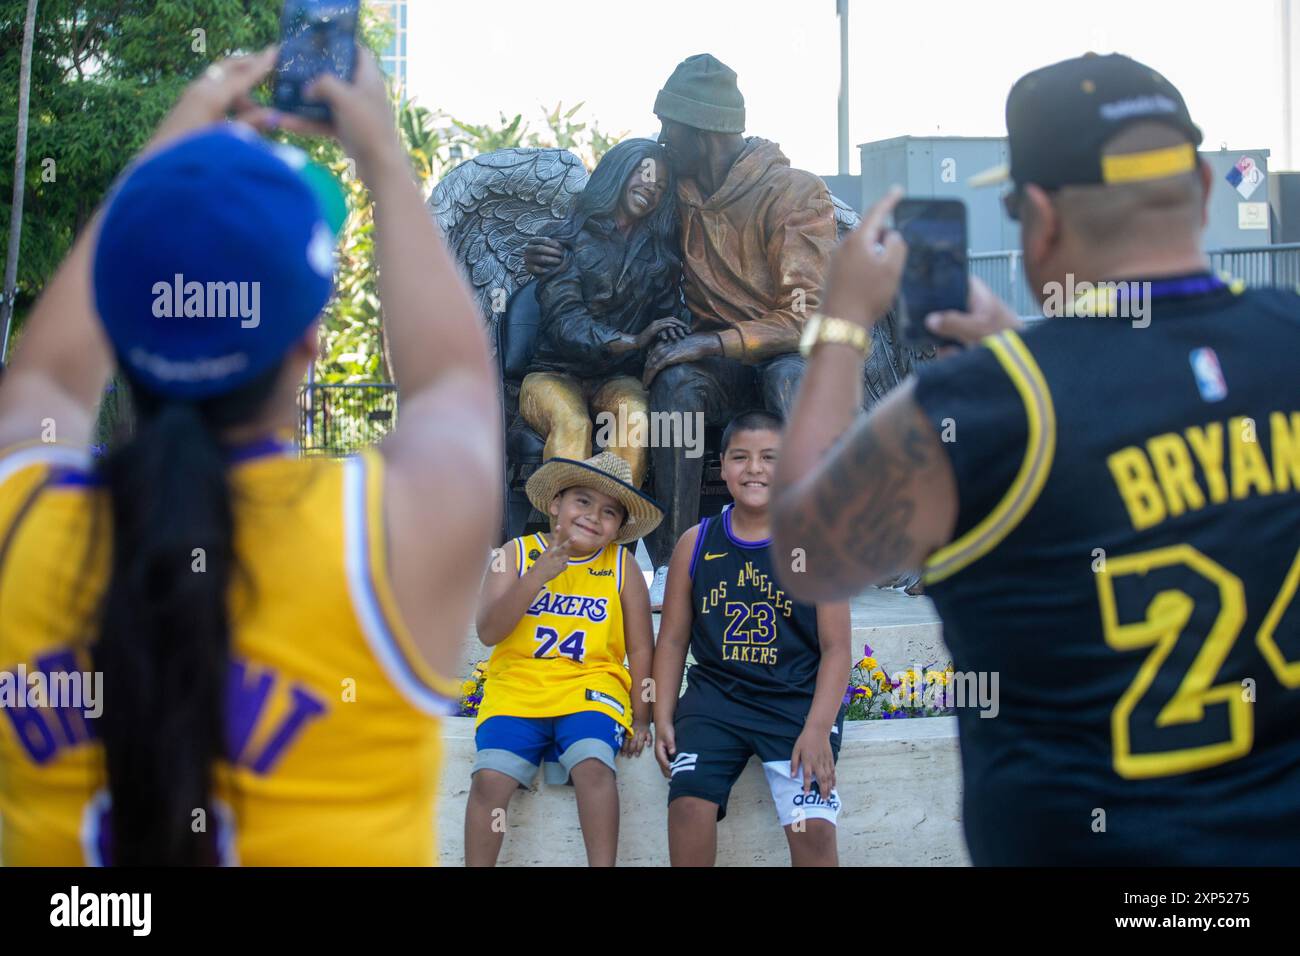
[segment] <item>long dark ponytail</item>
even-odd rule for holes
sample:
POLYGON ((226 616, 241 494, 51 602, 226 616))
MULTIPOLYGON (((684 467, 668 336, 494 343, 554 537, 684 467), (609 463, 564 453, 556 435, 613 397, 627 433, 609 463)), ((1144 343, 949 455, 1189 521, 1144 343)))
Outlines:
POLYGON ((103 674, 104 710, 97 723, 106 754, 111 807, 111 862, 118 865, 193 865, 217 863, 216 818, 211 801, 215 762, 224 755, 224 719, 231 643, 228 589, 235 571, 233 511, 225 458, 218 438, 220 430, 255 419, 276 387, 279 365, 234 391, 192 403, 166 399, 127 381, 135 411, 134 434, 104 457, 99 470, 108 487, 112 526, 112 563, 92 653, 95 669, 103 674), (194 825, 201 809, 206 824, 194 825))

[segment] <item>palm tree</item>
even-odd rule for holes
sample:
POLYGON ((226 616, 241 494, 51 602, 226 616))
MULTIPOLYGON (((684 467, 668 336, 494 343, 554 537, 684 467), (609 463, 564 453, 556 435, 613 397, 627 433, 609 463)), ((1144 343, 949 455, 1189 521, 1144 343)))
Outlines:
POLYGON ((3 367, 9 340, 13 317, 24 192, 32 50, 38 0, 28 0, 20 69, 20 82, 13 195, 10 231, 4 277, 3 296, 4 335, 0 342, 0 367, 3 367))

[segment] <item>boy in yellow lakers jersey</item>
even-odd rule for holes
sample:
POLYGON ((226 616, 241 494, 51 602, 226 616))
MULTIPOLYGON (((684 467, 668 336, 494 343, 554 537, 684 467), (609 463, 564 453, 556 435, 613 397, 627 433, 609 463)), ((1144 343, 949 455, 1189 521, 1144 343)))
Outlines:
POLYGON ((465 843, 466 865, 494 865, 502 842, 502 829, 495 825, 517 788, 529 785, 544 762, 548 783, 573 782, 589 864, 612 867, 616 858, 619 811, 614 758, 619 751, 638 756, 649 741, 650 705, 638 691, 651 673, 653 641, 647 584, 625 545, 652 531, 663 517, 660 508, 632 485, 629 465, 620 457, 605 451, 586 461, 552 458, 530 478, 526 491, 537 510, 551 514, 553 530, 549 536, 531 535, 510 541, 485 582, 478 620, 479 640, 492 648, 476 730, 477 757, 466 814, 465 843))

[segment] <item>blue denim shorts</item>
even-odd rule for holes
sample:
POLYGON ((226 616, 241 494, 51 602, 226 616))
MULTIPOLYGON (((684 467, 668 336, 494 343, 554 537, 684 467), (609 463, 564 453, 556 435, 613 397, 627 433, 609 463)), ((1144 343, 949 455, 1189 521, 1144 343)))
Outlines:
POLYGON ((585 759, 597 759, 615 771, 615 755, 621 750, 626 732, 624 727, 606 713, 594 711, 585 711, 556 717, 535 718, 510 716, 495 716, 484 721, 476 730, 477 757, 472 772, 489 769, 511 776, 525 786, 530 785, 540 766, 546 766, 545 781, 553 785, 567 783, 573 767, 585 759))

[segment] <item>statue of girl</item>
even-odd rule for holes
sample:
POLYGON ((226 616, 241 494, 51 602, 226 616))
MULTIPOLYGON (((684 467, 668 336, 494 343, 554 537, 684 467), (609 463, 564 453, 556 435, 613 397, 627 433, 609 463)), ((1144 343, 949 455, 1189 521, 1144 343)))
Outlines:
POLYGON ((535 352, 520 391, 519 406, 523 418, 546 440, 544 458, 561 457, 582 461, 593 454, 593 416, 609 422, 606 447, 629 463, 635 485, 641 486, 648 466, 649 397, 641 381, 646 350, 657 341, 678 339, 689 333, 688 315, 680 293, 681 260, 674 178, 663 148, 651 139, 629 139, 610 149, 595 168, 570 217, 551 235, 569 250, 560 267, 537 279, 541 321, 535 352))

